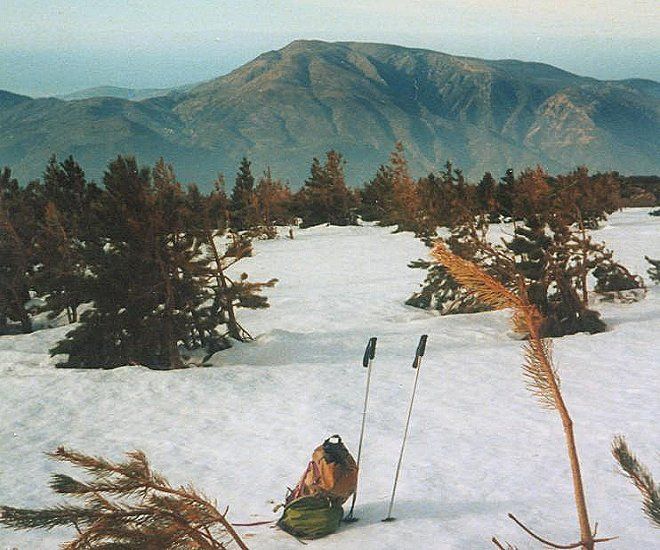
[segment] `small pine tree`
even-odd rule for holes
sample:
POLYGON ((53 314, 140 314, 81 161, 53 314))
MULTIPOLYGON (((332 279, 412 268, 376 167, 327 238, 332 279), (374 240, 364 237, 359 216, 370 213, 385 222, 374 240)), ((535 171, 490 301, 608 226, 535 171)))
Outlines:
POLYGON ((279 180, 273 178, 270 168, 267 168, 262 177, 259 181, 255 190, 261 222, 264 228, 267 237, 272 238, 276 235, 275 225, 287 225, 291 223, 293 218, 292 211, 292 195, 290 189, 279 180))
POLYGON ((617 436, 613 441, 612 446, 612 454, 625 474, 631 481, 640 493, 642 497, 642 507, 644 515, 647 517, 654 527, 660 527, 660 485, 656 484, 649 470, 641 463, 638 460, 628 446, 625 438, 621 436, 617 436))
POLYGON ((82 314, 80 324, 51 350, 52 354, 67 354, 69 358, 58 366, 84 368, 106 368, 135 363, 162 369, 178 368, 184 366, 178 350, 179 342, 188 342, 196 329, 194 312, 210 298, 206 286, 206 263, 201 252, 201 242, 186 230, 185 196, 175 179, 171 168, 160 161, 153 172, 153 181, 149 169, 139 169, 135 159, 119 157, 109 165, 104 177, 107 194, 100 214, 106 238, 86 251, 93 276, 90 281, 90 294, 95 306, 82 314))
POLYGON ((0 174, 0 332, 8 330, 10 320, 20 324, 21 332, 28 333, 32 331, 32 319, 25 306, 30 299, 35 264, 34 241, 36 218, 34 206, 30 201, 29 190, 21 188, 17 180, 11 176, 11 170, 5 167, 0 174))
POLYGON ((434 309, 444 315, 458 313, 474 313, 491 310, 489 306, 481 302, 472 294, 468 292, 460 285, 456 281, 444 266, 423 260, 410 262, 409 267, 417 269, 427 269, 427 275, 419 291, 414 293, 405 303, 411 306, 423 309, 434 309))
MULTIPOLYGON (((643 282, 639 277, 633 274, 624 266, 607 258, 600 263, 592 272, 597 281, 595 291, 602 294, 611 293, 615 293, 643 288, 643 282)), ((610 252, 607 256, 611 256, 610 252)))
MULTIPOLYGON (((424 309, 435 309, 444 315, 458 313, 474 313, 491 310, 490 306, 479 299, 456 281, 447 268, 440 263, 417 260, 408 265, 412 268, 427 269, 427 275, 419 291, 413 294, 405 304, 424 309)), ((468 212, 464 212, 464 216, 451 228, 449 237, 443 240, 447 247, 456 255, 474 262, 487 272, 495 275, 511 287, 512 283, 513 262, 507 261, 502 253, 487 242, 487 225, 477 226, 473 218, 468 212)), ((437 244, 429 239, 424 240, 429 247, 437 244)))
MULTIPOLYGON (((410 230, 420 234, 428 233, 429 221, 425 221, 420 198, 423 192, 409 174, 408 164, 404 154, 404 148, 402 142, 397 142, 387 165, 381 165, 374 179, 367 183, 361 193, 361 212, 365 220, 379 220, 381 225, 397 225, 397 231, 406 231, 410 230)), ((433 216, 427 215, 429 219, 433 216)))
POLYGON ((389 216, 382 220, 384 224, 397 225, 397 230, 402 231, 410 230, 416 231, 420 228, 417 220, 421 205, 417 187, 409 172, 407 159, 405 158, 403 144, 397 141, 394 151, 390 154, 390 165, 392 169, 392 202, 389 216))
POLYGON ((231 195, 230 202, 231 217, 230 222, 231 228, 236 231, 240 231, 253 228, 259 226, 259 218, 257 205, 257 201, 254 188, 255 180, 251 170, 251 162, 245 157, 243 157, 240 164, 231 195))
POLYGON ((224 176, 220 173, 214 182, 213 189, 207 199, 207 207, 205 210, 205 216, 212 227, 219 231, 223 231, 229 229, 231 214, 230 215, 231 202, 225 191, 225 183, 224 176))
POLYGON ((63 226, 68 234, 78 235, 84 228, 88 216, 89 194, 89 187, 82 169, 72 156, 67 157, 62 163, 58 163, 57 158, 52 155, 43 174, 43 188, 44 204, 52 203, 61 215, 63 226))
POLYGON ((46 167, 43 178, 44 183, 40 189, 39 204, 41 220, 37 229, 35 240, 35 250, 39 266, 35 276, 35 291, 46 298, 45 308, 51 318, 57 317, 62 311, 66 311, 69 322, 77 321, 77 307, 89 298, 86 291, 86 266, 84 252, 88 242, 97 238, 96 232, 98 225, 94 218, 96 210, 95 204, 101 196, 100 190, 94 185, 87 182, 83 170, 71 156, 60 164, 54 155, 46 167))
POLYGON ((55 318, 65 311, 69 323, 75 323, 78 318, 77 311, 80 304, 88 301, 89 295, 86 289, 87 285, 86 271, 87 267, 84 257, 84 246, 82 242, 69 234, 61 215, 54 203, 50 202, 46 205, 43 219, 36 238, 37 253, 41 263, 35 273, 35 286, 39 293, 46 296, 45 309, 49 311, 49 317, 55 318))
POLYGON ((496 191, 496 200, 499 207, 499 213, 506 218, 511 218, 514 216, 513 209, 513 201, 515 194, 514 188, 515 176, 513 169, 507 169, 504 176, 501 178, 496 191))
POLYGON ((340 153, 332 150, 326 153, 326 159, 324 165, 315 157, 311 163, 310 175, 303 187, 295 196, 296 209, 298 214, 303 220, 303 227, 308 227, 325 223, 336 225, 343 225, 354 224, 356 220, 355 210, 356 198, 346 185, 344 173, 345 161, 340 153))
POLYGON ((457 181, 457 174, 451 161, 447 160, 443 169, 440 173, 440 189, 444 200, 440 203, 440 210, 437 215, 444 223, 442 224, 451 227, 457 224, 465 212, 464 205, 459 204, 456 187, 457 181), (458 216, 454 210, 457 205, 459 208, 458 216))
MULTIPOLYGON (((522 280, 519 286, 520 293, 513 292, 498 280, 490 276, 476 265, 450 252, 442 243, 438 243, 433 252, 434 257, 447 268, 459 283, 464 285, 482 301, 489 304, 494 309, 510 308, 513 312, 512 323, 515 331, 527 333, 527 341, 525 347, 523 370, 527 386, 542 407, 556 411, 564 429, 566 447, 570 465, 574 497, 579 527, 579 539, 576 543, 560 545, 539 537, 512 514, 508 516, 536 540, 546 546, 556 548, 583 548, 587 550, 593 550, 597 543, 611 541, 612 537, 596 538, 596 530, 592 526, 589 519, 572 419, 562 395, 558 373, 553 361, 550 343, 541 337, 542 314, 529 302, 522 280)), ((502 548, 501 544, 495 539, 496 546, 502 548)))
POLYGON ((248 549, 227 518, 227 510, 220 512, 215 504, 190 485, 175 487, 153 469, 142 451, 129 452, 125 462, 115 462, 60 447, 50 457, 82 469, 88 474, 88 479, 80 481, 64 474, 53 474, 50 486, 57 494, 79 500, 79 504, 65 503, 49 508, 34 510, 0 506, 0 523, 7 528, 19 530, 36 529, 50 529, 61 526, 75 527, 77 534, 73 540, 65 544, 62 548, 99 550, 111 548, 134 549, 187 549, 210 550, 226 549, 233 545, 244 550, 248 549))
POLYGON ((389 214, 392 208, 393 194, 393 179, 391 166, 387 165, 381 165, 373 179, 368 182, 360 192, 360 213, 363 219, 367 221, 379 221, 385 219, 389 214))
POLYGON ((227 326, 227 331, 221 338, 229 337, 239 341, 252 340, 252 336, 237 320, 236 309, 242 307, 252 309, 260 309, 269 307, 267 298, 260 294, 265 288, 274 286, 278 279, 272 279, 266 282, 249 282, 247 273, 242 273, 237 281, 227 275, 227 270, 242 259, 252 255, 252 245, 248 236, 244 234, 229 233, 229 243, 221 253, 216 241, 216 234, 207 226, 204 230, 204 238, 212 254, 212 262, 209 268, 213 283, 210 287, 213 293, 213 299, 212 304, 206 311, 212 319, 217 319, 227 326))
POLYGON ((476 205, 478 210, 481 215, 486 217, 491 224, 499 221, 499 214, 496 194, 497 188, 497 184, 494 178, 490 172, 486 172, 477 186, 476 193, 476 205))
POLYGON ((655 284, 660 284, 660 260, 655 260, 645 255, 645 258, 651 265, 647 271, 650 278, 655 284))
POLYGON ((425 238, 436 235, 439 226, 447 225, 447 220, 442 217, 443 204, 445 199, 440 181, 433 173, 429 173, 426 177, 420 178, 417 184, 420 203, 420 209, 418 213, 418 236, 425 238))

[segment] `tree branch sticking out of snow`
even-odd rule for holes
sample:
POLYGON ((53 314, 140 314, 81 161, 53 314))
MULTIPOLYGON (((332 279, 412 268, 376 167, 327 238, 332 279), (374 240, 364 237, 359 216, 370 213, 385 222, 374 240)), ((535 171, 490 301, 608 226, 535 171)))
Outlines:
POLYGON ((175 488, 161 475, 153 471, 144 453, 140 451, 128 452, 126 462, 117 463, 61 447, 48 455, 53 459, 72 464, 86 471, 91 479, 82 482, 63 474, 54 474, 49 486, 57 493, 80 499, 83 505, 62 504, 51 508, 36 510, 0 506, 0 524, 13 529, 50 529, 60 526, 73 526, 79 535, 61 547, 65 550, 83 550, 107 548, 180 549, 213 550, 229 548, 232 543, 242 550, 248 549, 226 518, 227 510, 220 512, 215 505, 190 485, 175 488))
POLYGON ((612 445, 612 453, 615 459, 618 463, 626 476, 631 480, 634 485, 642 495, 643 511, 646 516, 655 527, 660 527, 660 485, 656 484, 649 470, 644 465, 639 462, 637 458, 628 446, 624 436, 618 436, 614 438, 612 445))
POLYGON ((523 368, 528 387, 544 407, 557 410, 562 421, 571 468, 574 494, 580 530, 580 540, 576 544, 560 545, 543 540, 532 532, 514 517, 510 515, 513 520, 534 538, 554 548, 581 548, 592 550, 597 542, 604 542, 611 539, 596 539, 590 525, 573 427, 573 423, 563 399, 556 370, 553 364, 548 342, 540 337, 540 331, 543 318, 535 306, 529 303, 523 279, 519 279, 519 293, 515 294, 474 264, 450 252, 441 241, 438 241, 432 253, 436 260, 447 268, 455 279, 463 285, 481 301, 490 305, 495 309, 513 308, 513 323, 517 332, 527 332, 528 339, 525 349, 525 360, 523 368))
POLYGON ((503 545, 496 537, 492 537, 491 541, 498 549, 503 550, 517 550, 519 549, 515 546, 510 544, 511 543, 506 542, 506 546, 503 545))

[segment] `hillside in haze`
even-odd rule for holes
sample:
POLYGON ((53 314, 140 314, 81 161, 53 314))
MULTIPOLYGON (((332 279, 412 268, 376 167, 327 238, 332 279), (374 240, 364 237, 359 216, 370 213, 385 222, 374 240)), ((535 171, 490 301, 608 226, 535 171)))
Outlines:
POLYGON ((69 101, 102 97, 110 97, 130 100, 133 101, 139 101, 156 97, 161 97, 173 92, 182 91, 187 91, 196 85, 192 84, 173 88, 148 88, 140 89, 110 86, 101 86, 80 90, 66 94, 54 96, 58 99, 69 101))
POLYGON ((224 76, 183 91, 137 101, 113 97, 95 97, 71 101, 49 98, 36 100, 0 91, 0 165, 10 165, 20 179, 38 177, 50 154, 73 154, 92 177, 98 178, 108 160, 120 153, 137 155, 141 163, 152 163, 161 155, 174 164, 181 179, 208 185, 220 170, 232 178, 241 156, 248 155, 258 171, 270 164, 276 176, 289 179, 295 188, 307 175, 311 159, 334 147, 348 158, 347 176, 353 184, 363 183, 385 159, 397 139, 404 141, 414 174, 419 175, 438 168, 449 158, 474 179, 487 170, 502 174, 507 167, 519 168, 540 163, 552 172, 563 171, 584 163, 594 171, 615 169, 625 173, 648 174, 660 172, 660 84, 647 80, 604 81, 578 76, 548 65, 510 60, 490 61, 454 56, 431 51, 376 44, 297 41, 280 50, 268 52, 224 76))

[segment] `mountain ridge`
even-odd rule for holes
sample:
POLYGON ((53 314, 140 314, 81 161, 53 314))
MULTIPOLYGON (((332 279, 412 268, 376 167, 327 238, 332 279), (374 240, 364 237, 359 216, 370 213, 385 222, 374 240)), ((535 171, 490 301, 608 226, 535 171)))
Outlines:
POLYGON ((85 99, 90 99, 100 97, 111 97, 133 101, 139 101, 164 96, 174 92, 186 91, 200 83, 192 83, 179 86, 163 88, 136 88, 104 85, 87 88, 64 94, 58 94, 50 97, 67 101, 71 101, 85 99))
POLYGON ((551 65, 513 60, 488 60, 378 43, 303 41, 298 40, 281 49, 269 51, 225 75, 166 95, 135 101, 107 97, 68 101, 36 99, 3 101, 0 93, 0 164, 12 165, 20 176, 36 177, 50 154, 73 154, 96 179, 105 165, 116 154, 136 154, 142 163, 152 163, 161 155, 174 164, 182 180, 208 185, 219 171, 232 176, 243 154, 254 160, 255 172, 271 166, 274 174, 299 185, 306 176, 311 159, 334 147, 348 158, 347 173, 352 184, 360 184, 385 161, 396 140, 404 141, 414 174, 418 175, 439 168, 448 158, 475 180, 487 170, 500 174, 507 168, 543 164, 550 172, 565 171, 583 163, 595 170, 615 170, 645 174, 660 173, 660 84, 651 80, 602 81, 577 75, 551 65))

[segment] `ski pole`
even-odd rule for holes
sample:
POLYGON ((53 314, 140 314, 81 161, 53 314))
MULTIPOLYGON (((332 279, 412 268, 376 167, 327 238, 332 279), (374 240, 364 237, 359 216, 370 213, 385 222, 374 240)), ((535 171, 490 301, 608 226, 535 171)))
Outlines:
POLYGON ((421 358, 424 354, 428 335, 422 335, 417 346, 415 357, 412 366, 416 371, 415 379, 406 422, 403 439, 395 475, 392 493, 387 516, 382 522, 393 521, 392 512, 398 480, 402 463, 403 455, 408 433, 412 413, 415 394, 418 381, 421 364, 421 358))
MULTIPOLYGON (((361 427, 357 458, 358 476, 359 472, 365 425, 370 385, 372 362, 375 356, 377 337, 371 337, 366 347, 363 359, 363 367, 367 368, 367 378, 361 427)), ((355 522, 358 518, 353 517, 353 512, 356 500, 357 492, 357 485, 356 490, 353 494, 350 511, 344 520, 346 522, 355 522)))

